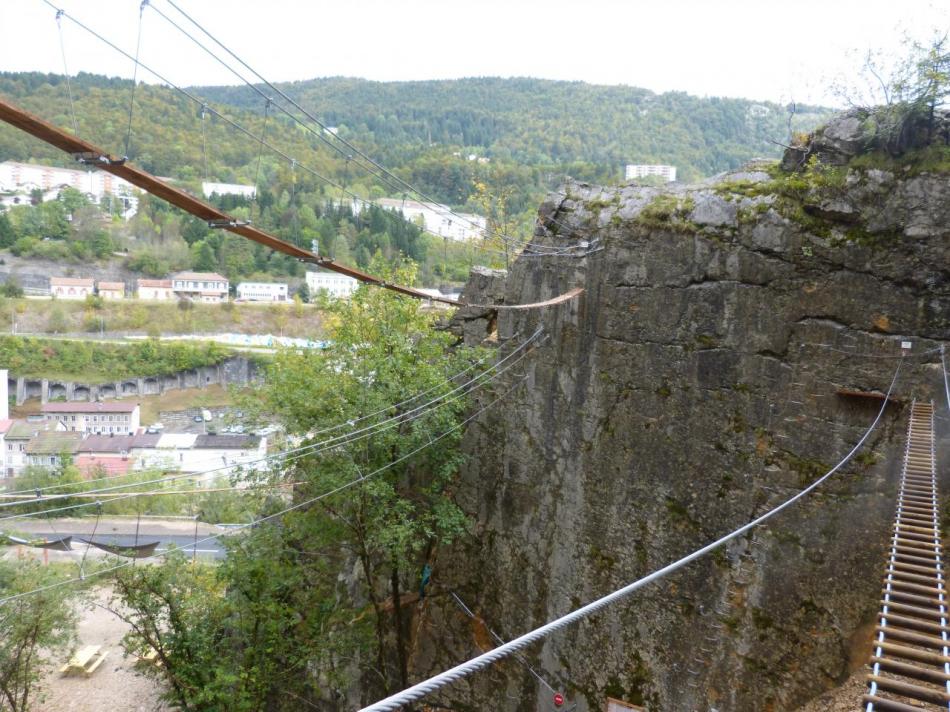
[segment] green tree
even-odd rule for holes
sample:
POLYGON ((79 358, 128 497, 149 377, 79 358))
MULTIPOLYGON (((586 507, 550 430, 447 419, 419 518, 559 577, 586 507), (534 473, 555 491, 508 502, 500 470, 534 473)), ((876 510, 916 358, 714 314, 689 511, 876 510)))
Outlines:
POLYGON ((13 277, 9 277, 5 283, 0 288, 0 293, 5 297, 18 298, 24 296, 24 291, 18 280, 13 277))
POLYGON ((62 333, 66 331, 68 327, 64 311, 62 306, 54 303, 50 309, 47 321, 47 330, 55 334, 62 333))
POLYGON ((8 216, 4 213, 0 211, 0 247, 10 247, 17 240, 17 234, 8 216))
POLYGON ((122 569, 116 576, 112 610, 132 628, 122 643, 130 654, 154 652, 163 665, 147 670, 169 684, 165 698, 186 712, 215 712, 225 709, 240 712, 295 708, 300 698, 341 698, 328 688, 341 687, 346 674, 337 669, 340 657, 347 658, 357 652, 365 624, 352 619, 352 613, 337 603, 335 560, 286 545, 289 532, 265 525, 228 541, 229 555, 219 567, 190 563, 181 552, 174 552, 160 565, 122 569), (312 671, 321 670, 319 678, 312 671))
MULTIPOLYGON (((408 617, 404 609, 403 594, 417 589, 419 573, 436 546, 450 542, 466 531, 467 519, 451 498, 448 488, 462 459, 457 446, 461 431, 454 430, 465 405, 459 400, 377 433, 373 437, 299 460, 291 476, 304 483, 296 494, 301 501, 374 472, 377 476, 291 517, 302 519, 306 531, 326 545, 335 540, 336 545, 355 552, 360 565, 362 594, 370 603, 375 635, 374 660, 385 690, 408 683, 408 617), (424 447, 442 434, 437 447, 424 447)), ((466 351, 448 353, 449 335, 433 329, 433 317, 421 310, 419 302, 376 288, 360 287, 350 300, 333 300, 327 318, 327 334, 331 345, 326 351, 283 352, 276 358, 256 396, 267 416, 280 418, 291 435, 301 436, 376 412, 393 417, 413 406, 392 406, 428 389, 431 399, 451 388, 449 377, 470 354, 466 351)), ((377 258, 371 268, 397 283, 412 284, 416 268, 406 264, 394 270, 377 258)))
POLYGON ((192 245, 191 252, 192 252, 193 264, 195 270, 208 272, 216 269, 217 262, 213 248, 204 240, 200 240, 192 245))
POLYGON ((0 597, 13 596, 39 590, 5 602, 0 608, 0 693, 2 697, 1 709, 13 712, 26 712, 29 708, 36 685, 54 658, 63 654, 75 639, 76 614, 73 604, 76 594, 68 585, 48 587, 61 581, 61 573, 56 569, 41 566, 38 562, 28 561, 16 563, 0 562, 0 597))

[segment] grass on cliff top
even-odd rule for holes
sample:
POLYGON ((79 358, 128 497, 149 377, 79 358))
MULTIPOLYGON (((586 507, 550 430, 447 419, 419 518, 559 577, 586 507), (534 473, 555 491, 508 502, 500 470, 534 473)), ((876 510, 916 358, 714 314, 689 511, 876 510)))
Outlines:
POLYGON ((662 229, 680 231, 692 231, 698 227, 690 221, 689 217, 695 206, 695 200, 690 196, 680 196, 664 193, 657 196, 641 210, 634 220, 638 224, 651 229, 662 229))
POLYGON ((848 168, 863 169, 876 169, 913 176, 926 173, 931 174, 950 174, 950 145, 931 145, 924 148, 910 151, 902 156, 895 158, 883 152, 875 152, 861 155, 856 157, 848 164, 848 168))

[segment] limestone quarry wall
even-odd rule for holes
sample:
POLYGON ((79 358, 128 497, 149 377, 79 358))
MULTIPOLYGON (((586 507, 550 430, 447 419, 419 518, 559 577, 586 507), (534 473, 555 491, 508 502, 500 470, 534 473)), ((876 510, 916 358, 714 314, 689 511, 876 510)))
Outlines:
MULTIPOLYGON (((898 363, 899 341, 913 340, 913 355, 902 364, 893 402, 862 454, 817 493, 735 543, 530 650, 526 658, 581 711, 603 709, 607 696, 645 704, 649 710, 788 710, 839 681, 867 658, 898 474, 899 454, 909 399, 944 397, 937 345, 948 336, 950 297, 950 177, 872 169, 843 170, 832 182, 792 186, 757 165, 707 184, 663 189, 569 184, 542 205, 536 244, 563 246, 589 242, 596 251, 583 258, 518 259, 509 275, 477 274, 466 295, 477 303, 500 298, 510 303, 535 302, 583 285, 583 297, 560 307, 529 312, 461 310, 454 326, 471 343, 497 328, 498 350, 505 354, 541 324, 548 338, 506 383, 526 374, 526 382, 469 428, 458 499, 475 521, 474 537, 453 551, 440 551, 434 565, 434 590, 416 623, 415 680, 467 659, 490 642, 482 626, 461 614, 447 593, 456 590, 500 636, 511 638, 655 570, 744 523, 795 493, 846 454, 873 419, 898 363)), ((552 710, 551 694, 514 660, 460 682, 433 699, 456 710, 552 710)))

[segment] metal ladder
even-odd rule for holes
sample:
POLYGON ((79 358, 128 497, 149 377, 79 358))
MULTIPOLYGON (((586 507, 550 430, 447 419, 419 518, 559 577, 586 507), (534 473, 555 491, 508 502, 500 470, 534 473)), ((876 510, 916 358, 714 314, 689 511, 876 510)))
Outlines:
POLYGON ((872 671, 868 678, 868 693, 862 698, 862 709, 866 712, 918 712, 922 709, 950 710, 950 632, 947 593, 941 543, 937 494, 932 403, 922 403, 915 400, 912 405, 895 520, 887 562, 882 599, 871 660, 872 671))

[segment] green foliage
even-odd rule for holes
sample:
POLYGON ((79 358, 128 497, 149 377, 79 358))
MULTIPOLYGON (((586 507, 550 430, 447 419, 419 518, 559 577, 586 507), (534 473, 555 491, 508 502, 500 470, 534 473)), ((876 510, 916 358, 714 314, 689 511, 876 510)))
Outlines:
MULTIPOLYGON (((0 337, 0 361, 15 374, 26 376, 45 376, 111 380, 129 377, 163 375, 215 364, 227 359, 231 352, 219 345, 212 343, 164 343, 149 339, 125 345, 89 342, 48 340, 7 335, 0 337)), ((97 319, 94 325, 97 331, 100 325, 97 319)))
POLYGON ((305 553, 286 547, 278 529, 260 527, 241 539, 229 539, 229 557, 218 567, 191 564, 181 553, 172 553, 163 564, 122 569, 115 578, 113 610, 133 627, 122 643, 132 655, 155 651, 162 667, 149 667, 146 672, 169 683, 165 698, 186 712, 229 710, 248 712, 277 708, 273 703, 282 698, 291 706, 296 698, 318 694, 321 683, 332 687, 341 674, 332 670, 339 657, 348 658, 354 651, 366 626, 343 615, 330 596, 336 576, 325 563, 305 553), (318 679, 313 669, 330 671, 318 679))
POLYGON ((681 197, 667 193, 661 193, 642 209, 635 219, 637 223, 651 229, 663 229, 687 232, 695 231, 699 228, 689 220, 689 216, 695 206, 692 197, 681 197))
POLYGON ((11 247, 17 238, 17 234, 9 218, 4 212, 0 212, 0 247, 11 247))
MULTIPOLYGON (((108 486, 123 485, 120 495, 136 492, 166 492, 171 493, 145 497, 115 498, 103 495, 101 509, 91 506, 82 511, 92 516, 98 511, 105 515, 131 515, 145 513, 155 515, 176 515, 198 513, 199 519, 213 523, 246 519, 248 512, 259 503, 255 492, 209 492, 195 496, 188 493, 191 489, 201 493, 202 487, 187 479, 157 482, 165 473, 158 470, 142 470, 109 477, 108 486)), ((102 486, 102 482, 91 482, 65 457, 67 464, 54 468, 29 466, 13 483, 16 490, 32 490, 56 487, 48 493, 59 495, 72 495, 81 494, 102 486)), ((91 505, 88 497, 67 497, 57 500, 58 506, 91 505)), ((41 511, 49 507, 48 503, 20 504, 15 509, 25 512, 41 511)), ((108 476, 103 468, 91 470, 90 479, 101 479, 108 476)), ((228 486, 226 480, 221 486, 228 486)))
POLYGON ((0 287, 0 294, 5 297, 16 298, 22 297, 24 293, 23 289, 15 278, 11 277, 0 287))
POLYGON ((13 596, 49 586, 53 587, 3 603, 0 611, 0 709, 16 712, 26 712, 31 706, 33 692, 42 676, 51 666, 52 660, 66 652, 75 639, 76 614, 72 602, 76 592, 68 586, 54 587, 62 578, 62 573, 56 568, 42 566, 37 562, 29 560, 12 564, 5 561, 0 562, 0 597, 13 596))
MULTIPOLYGON (((297 460, 288 474, 300 483, 295 496, 303 500, 367 475, 366 483, 342 491, 318 507, 292 513, 282 520, 303 541, 302 550, 342 550, 352 551, 361 565, 360 596, 371 602, 370 618, 375 629, 374 664, 388 687, 405 683, 407 650, 401 594, 418 586, 418 574, 434 547, 452 541, 467 531, 467 519, 451 499, 449 487, 460 463, 458 423, 465 405, 461 398, 394 427, 382 429, 369 438, 297 460)), ((310 433, 376 413, 365 425, 412 409, 417 403, 395 406, 426 390, 428 401, 453 388, 448 375, 461 370, 474 355, 464 351, 447 354, 449 335, 433 330, 433 317, 421 311, 419 302, 380 290, 360 287, 350 300, 331 301, 327 328, 331 346, 323 352, 282 352, 274 361, 248 409, 255 405, 263 419, 280 418, 290 434, 313 438, 310 433)), ((399 283, 412 284, 414 272, 408 265, 390 272, 379 257, 370 267, 399 283)))

